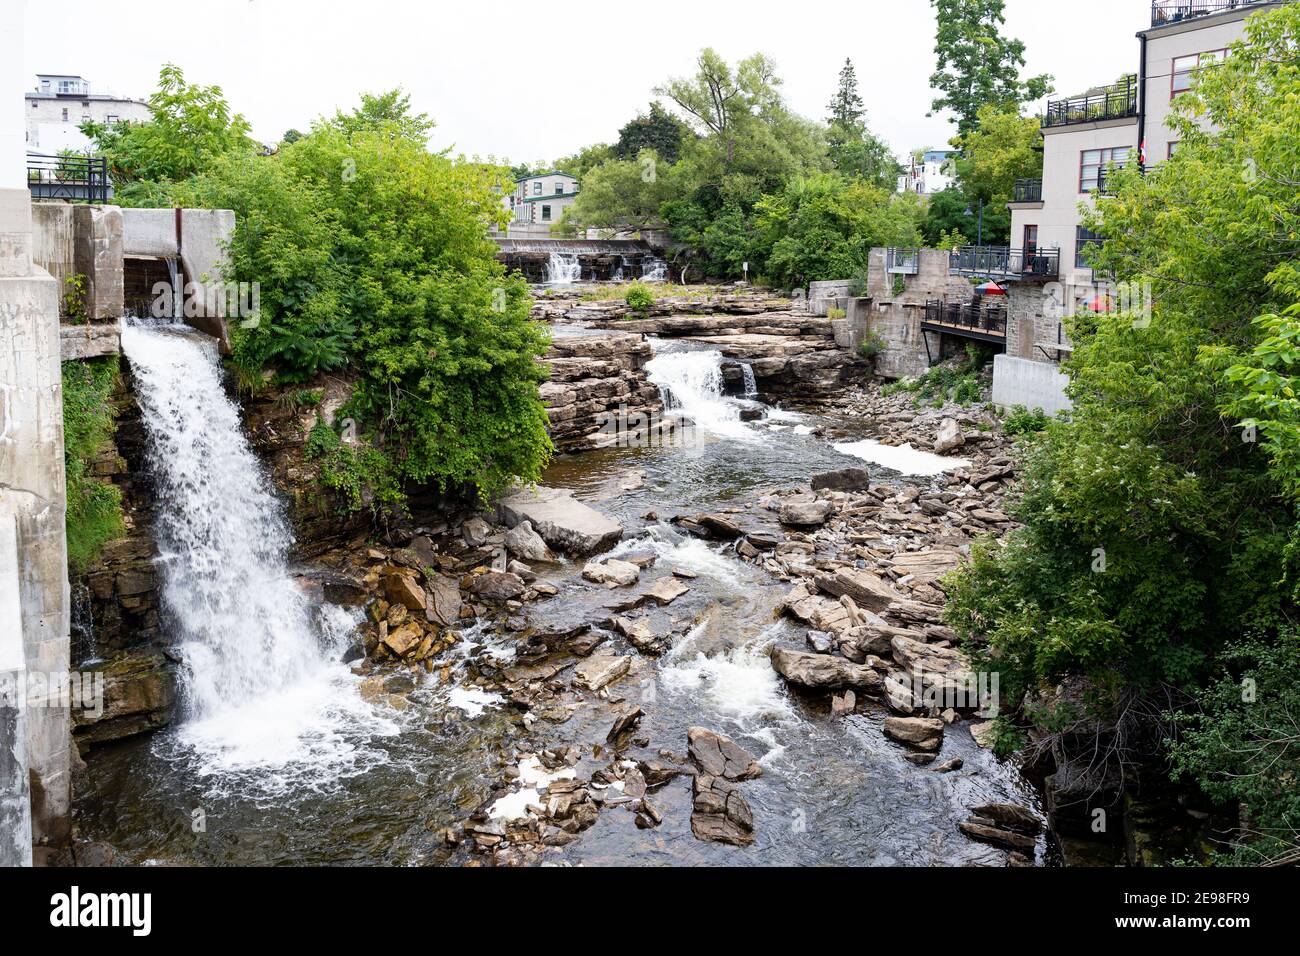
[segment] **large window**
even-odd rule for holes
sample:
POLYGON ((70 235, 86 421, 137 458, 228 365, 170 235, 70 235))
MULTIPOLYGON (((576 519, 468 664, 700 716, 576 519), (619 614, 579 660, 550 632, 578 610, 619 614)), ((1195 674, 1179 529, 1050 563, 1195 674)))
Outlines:
POLYGON ((1083 193, 1095 191, 1106 167, 1112 163, 1118 166, 1124 165, 1128 160, 1131 148, 1130 146, 1081 151, 1079 191, 1083 193))
POLYGON ((1200 67, 1220 61, 1226 56, 1226 50, 1221 49, 1175 58, 1173 61, 1171 73, 1171 99, 1188 90, 1191 86, 1194 74, 1200 67))
POLYGON ((549 205, 542 205, 542 221, 550 221, 552 217, 552 207, 549 205))
POLYGON ((1104 237, 1100 234, 1079 226, 1076 230, 1075 268, 1090 269, 1091 265, 1085 255, 1087 250, 1091 247, 1100 245, 1104 241, 1104 237))
POLYGON ((555 195, 563 195, 564 191, 564 186, 563 182, 557 182, 555 189, 555 195))

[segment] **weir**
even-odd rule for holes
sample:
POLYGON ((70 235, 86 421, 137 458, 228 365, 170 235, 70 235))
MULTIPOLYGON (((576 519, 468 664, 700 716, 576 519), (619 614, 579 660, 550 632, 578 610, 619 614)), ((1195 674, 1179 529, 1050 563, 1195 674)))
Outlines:
POLYGON ((520 239, 497 238, 500 250, 496 258, 510 270, 520 272, 530 283, 560 285, 582 282, 645 280, 651 282, 667 280, 669 276, 667 264, 656 249, 642 240, 520 239))

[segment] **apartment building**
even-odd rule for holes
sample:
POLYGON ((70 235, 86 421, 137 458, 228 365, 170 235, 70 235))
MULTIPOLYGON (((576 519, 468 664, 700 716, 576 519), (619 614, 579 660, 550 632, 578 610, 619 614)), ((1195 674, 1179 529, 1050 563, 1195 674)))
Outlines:
POLYGON ((575 202, 580 183, 575 177, 555 170, 526 177, 516 180, 515 188, 508 198, 513 226, 535 226, 548 228, 551 224, 559 222, 565 210, 575 202))
POLYGON ((931 195, 947 189, 954 182, 953 163, 958 153, 954 150, 927 150, 910 156, 909 165, 898 181, 898 191, 915 193, 921 195, 931 195))
POLYGON ((24 94, 27 151, 53 156, 64 150, 84 151, 91 146, 90 140, 80 132, 80 125, 86 121, 109 124, 120 121, 146 122, 152 117, 146 102, 93 90, 90 81, 78 75, 38 74, 36 88, 24 94))

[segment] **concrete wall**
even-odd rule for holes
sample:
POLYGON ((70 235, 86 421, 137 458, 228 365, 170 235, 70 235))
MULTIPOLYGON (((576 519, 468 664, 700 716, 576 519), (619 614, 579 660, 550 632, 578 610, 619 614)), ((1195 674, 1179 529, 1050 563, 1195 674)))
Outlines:
POLYGON ((1053 364, 1035 362, 1009 355, 996 355, 994 362, 994 373, 992 399, 994 404, 1006 408, 1020 405, 1030 409, 1040 409, 1050 415, 1069 410, 1073 407, 1065 392, 1070 379, 1053 364))
POLYGON ((27 866, 31 864, 32 840, 26 735, 26 716, 23 698, 26 672, 22 620, 20 612, 20 582, 21 572, 15 515, 7 502, 0 500, 0 867, 27 866))
POLYGON ((32 257, 34 262, 60 282, 60 313, 66 318, 72 310, 71 295, 76 286, 75 279, 80 276, 82 288, 78 307, 83 315, 93 321, 117 319, 123 314, 122 227, 121 210, 113 206, 74 205, 60 202, 34 202, 32 206, 32 257))

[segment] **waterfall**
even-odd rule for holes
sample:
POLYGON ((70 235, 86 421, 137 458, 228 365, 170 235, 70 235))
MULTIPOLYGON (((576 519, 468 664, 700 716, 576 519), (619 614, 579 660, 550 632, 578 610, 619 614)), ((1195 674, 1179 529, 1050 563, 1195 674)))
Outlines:
POLYGON ((725 399, 723 388, 722 353, 715 350, 677 351, 659 354, 645 366, 649 381, 658 387, 667 410, 693 422, 699 428, 720 436, 738 438, 752 438, 756 433, 741 422, 739 406, 725 399))
POLYGON ((647 257, 642 264, 642 282, 663 282, 667 280, 667 265, 664 260, 654 257, 647 257))
POLYGON ((554 285, 569 285, 580 281, 582 276, 581 265, 576 254, 556 252, 551 252, 547 268, 547 283, 554 285))
POLYGON ((746 398, 755 398, 759 395, 754 370, 750 364, 741 362, 740 365, 742 370, 744 386, 744 394, 746 398))
POLYGON ((342 736, 350 725, 375 725, 374 715, 363 716, 353 677, 339 658, 355 634, 356 618, 349 612, 315 603, 295 581, 286 562, 292 538, 283 510, 242 432, 239 411, 225 393, 215 343, 203 336, 173 327, 128 324, 122 329, 122 347, 132 367, 145 428, 157 502, 156 528, 166 624, 182 660, 184 715, 179 740, 200 761, 199 774, 291 768, 290 776, 261 774, 258 784, 286 787, 307 777, 330 779, 356 771, 366 752, 342 736))

